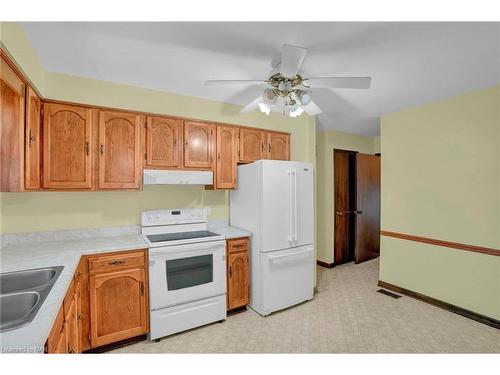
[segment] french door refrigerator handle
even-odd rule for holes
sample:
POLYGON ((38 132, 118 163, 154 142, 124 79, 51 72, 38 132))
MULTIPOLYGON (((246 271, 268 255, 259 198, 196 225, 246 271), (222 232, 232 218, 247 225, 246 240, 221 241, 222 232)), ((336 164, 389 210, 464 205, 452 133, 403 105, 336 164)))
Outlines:
POLYGON ((294 241, 297 241, 298 222, 297 203, 297 173, 295 168, 293 169, 294 189, 294 233, 293 237, 294 241))
POLYGON ((277 259, 286 258, 294 256, 297 256, 309 253, 311 252, 311 249, 307 249, 307 250, 297 252, 281 255, 269 256, 269 259, 272 261, 277 259))
POLYGON ((288 169, 289 183, 289 229, 288 242, 293 243, 293 237, 294 239, 293 232, 293 181, 292 183, 293 178, 292 173, 292 169, 288 169))

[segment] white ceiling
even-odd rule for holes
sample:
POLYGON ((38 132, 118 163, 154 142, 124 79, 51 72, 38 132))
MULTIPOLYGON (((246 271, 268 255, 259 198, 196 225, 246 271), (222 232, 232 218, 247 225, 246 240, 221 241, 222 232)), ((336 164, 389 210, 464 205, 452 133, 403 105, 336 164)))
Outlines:
POLYGON ((324 112, 317 117, 318 130, 333 129, 357 134, 374 135, 379 134, 379 115, 500 83, 500 23, 370 23, 354 22, 302 23, 259 22, 245 23, 123 23, 22 23, 46 70, 144 87, 231 103, 245 105, 259 95, 262 87, 208 87, 203 84, 208 79, 267 79, 283 43, 308 47, 308 54, 302 68, 306 76, 372 76, 371 90, 319 89, 314 90, 314 99, 324 112))

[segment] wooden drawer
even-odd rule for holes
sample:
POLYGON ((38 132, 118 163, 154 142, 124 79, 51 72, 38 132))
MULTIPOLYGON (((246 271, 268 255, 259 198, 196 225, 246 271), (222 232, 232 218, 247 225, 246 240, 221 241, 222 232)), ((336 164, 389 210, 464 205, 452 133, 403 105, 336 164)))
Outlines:
POLYGON ((146 254, 144 249, 139 251, 129 252, 124 253, 108 254, 100 256, 93 256, 88 258, 89 275, 90 274, 100 273, 130 268, 133 267, 137 268, 146 267, 146 254))
POLYGON ((227 252, 230 253, 240 252, 244 251, 248 251, 248 238, 239 238, 237 239, 233 239, 227 240, 227 252))

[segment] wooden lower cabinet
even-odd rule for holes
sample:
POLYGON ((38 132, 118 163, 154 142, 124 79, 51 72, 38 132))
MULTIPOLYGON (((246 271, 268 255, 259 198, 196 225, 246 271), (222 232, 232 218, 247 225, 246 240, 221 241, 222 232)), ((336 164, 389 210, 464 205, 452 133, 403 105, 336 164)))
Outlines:
POLYGON ((148 329, 147 291, 146 286, 146 269, 135 268, 121 271, 99 274, 90 276, 90 310, 91 332, 91 342, 93 347, 104 345, 147 333, 148 329))
POLYGON ((147 249, 117 252, 82 257, 66 296, 54 323, 46 343, 46 353, 80 353, 84 351, 144 334, 149 331, 149 313, 147 263, 147 249))
POLYGON ((248 238, 240 238, 227 240, 227 311, 246 306, 249 302, 248 263, 248 238))

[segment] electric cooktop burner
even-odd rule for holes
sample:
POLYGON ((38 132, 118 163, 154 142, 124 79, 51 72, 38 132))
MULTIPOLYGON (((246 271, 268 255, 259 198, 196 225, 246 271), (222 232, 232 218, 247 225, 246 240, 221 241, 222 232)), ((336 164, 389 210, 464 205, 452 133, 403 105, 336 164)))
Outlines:
POLYGON ((218 236, 220 235, 206 230, 202 230, 200 231, 179 232, 173 233, 169 233, 149 235, 146 236, 149 241, 153 243, 158 242, 173 241, 180 240, 195 239, 209 237, 218 236))

